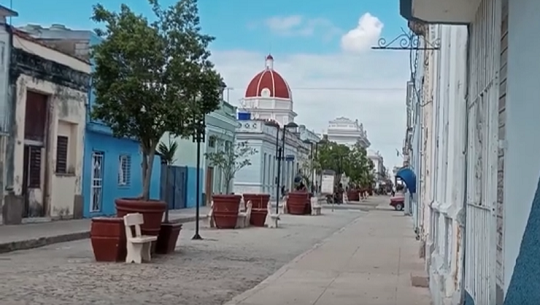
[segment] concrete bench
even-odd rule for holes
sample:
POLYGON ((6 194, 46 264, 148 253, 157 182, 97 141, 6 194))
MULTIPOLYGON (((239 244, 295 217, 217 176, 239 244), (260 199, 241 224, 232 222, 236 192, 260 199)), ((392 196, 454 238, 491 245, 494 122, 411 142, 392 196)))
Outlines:
POLYGON ((210 209, 207 215, 208 222, 209 228, 214 228, 215 226, 215 222, 213 216, 213 208, 214 204, 212 200, 210 207, 210 209))
POLYGON ((313 196, 310 200, 311 208, 311 215, 321 215, 321 212, 322 206, 319 202, 319 201, 318 197, 313 196))
POLYGON ((236 228, 244 228, 249 226, 252 209, 252 202, 248 201, 246 205, 246 207, 245 211, 239 211, 237 221, 236 228))
MULTIPOLYGON (((288 214, 288 206, 287 208, 288 195, 287 195, 283 197, 281 205, 282 205, 282 214, 288 214)), ((276 203, 279 204, 279 203, 280 202, 276 203)))
MULTIPOLYGON (((268 210, 267 215, 266 224, 268 228, 276 228, 278 227, 278 223, 280 219, 280 214, 278 213, 273 213, 273 211, 272 206, 270 202, 268 202, 267 209, 268 210)), ((285 202, 284 204, 284 209, 285 207, 285 202)))
POLYGON ((131 263, 133 262, 139 264, 143 262, 150 262, 151 258, 151 248, 152 242, 157 241, 157 236, 145 236, 141 234, 141 226, 144 222, 143 215, 139 213, 134 213, 132 214, 128 214, 123 217, 125 227, 127 243, 127 250, 126 263, 131 263), (133 234, 132 228, 133 226, 136 234, 133 234))

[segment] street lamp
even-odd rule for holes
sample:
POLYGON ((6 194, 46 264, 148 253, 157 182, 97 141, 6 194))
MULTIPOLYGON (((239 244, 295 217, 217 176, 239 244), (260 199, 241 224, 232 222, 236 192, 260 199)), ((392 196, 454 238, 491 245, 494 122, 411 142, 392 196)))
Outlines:
POLYGON ((276 186, 276 214, 280 213, 279 212, 280 183, 281 173, 281 162, 284 158, 285 140, 285 133, 287 129, 297 128, 299 126, 293 122, 288 123, 281 129, 278 123, 274 121, 266 121, 265 125, 276 128, 276 149, 277 169, 276 186), (280 128, 282 131, 282 146, 279 145, 279 136, 280 128))
POLYGON ((198 118, 196 122, 194 133, 192 137, 192 141, 197 143, 196 146, 197 155, 196 158, 196 214, 195 233, 191 240, 203 240, 199 233, 200 208, 200 160, 201 146, 201 142, 205 142, 205 119, 203 114, 202 118, 198 118))
MULTIPOLYGON (((195 127, 192 137, 192 141, 197 143, 196 152, 197 153, 196 160, 196 214, 195 233, 191 240, 203 240, 199 233, 200 229, 199 223, 200 221, 200 206, 201 188, 200 181, 201 159, 201 143, 205 143, 205 131, 206 127, 205 122, 205 116, 203 113, 201 116, 196 118, 195 127)), ((222 82, 220 88, 220 100, 223 101, 223 93, 226 87, 225 83, 222 82)), ((200 103, 200 98, 195 101, 200 103)))

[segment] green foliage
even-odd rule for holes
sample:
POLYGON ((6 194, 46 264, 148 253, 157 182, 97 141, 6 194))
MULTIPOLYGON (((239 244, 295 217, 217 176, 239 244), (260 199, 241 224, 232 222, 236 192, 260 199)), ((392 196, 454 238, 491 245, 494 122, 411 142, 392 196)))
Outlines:
POLYGON ((372 161, 367 156, 366 149, 357 144, 350 148, 345 145, 338 144, 334 142, 325 141, 319 145, 316 160, 322 170, 332 170, 339 174, 345 173, 350 179, 352 183, 366 187, 371 186, 374 179, 373 176, 373 170, 374 166, 372 161))
POLYGON ((251 147, 245 142, 240 142, 233 145, 226 145, 223 150, 219 150, 215 152, 206 153, 205 155, 211 166, 218 167, 222 169, 224 177, 227 195, 230 191, 230 184, 236 173, 241 169, 252 164, 249 157, 257 152, 257 150, 251 147))
POLYGON ((133 138, 140 141, 143 158, 142 166, 143 180, 143 199, 148 200, 153 160, 157 146, 165 131, 181 137, 187 137, 193 134, 197 122, 206 114, 218 108, 221 101, 223 82, 210 60, 209 44, 215 38, 201 33, 196 0, 181 0, 165 9, 160 6, 157 0, 148 0, 154 14, 152 22, 131 10, 127 5, 122 4, 118 12, 109 11, 101 4, 94 5, 92 20, 105 26, 95 32, 104 40, 93 48, 92 55, 95 65, 95 71, 92 76, 95 102, 92 112, 93 118, 100 120, 111 128, 115 136, 133 138))
POLYGON ((175 158, 176 151, 178 150, 178 145, 176 141, 172 141, 170 136, 169 135, 168 143, 160 142, 158 146, 158 152, 161 156, 162 161, 164 161, 169 165, 173 164, 176 161, 175 158))

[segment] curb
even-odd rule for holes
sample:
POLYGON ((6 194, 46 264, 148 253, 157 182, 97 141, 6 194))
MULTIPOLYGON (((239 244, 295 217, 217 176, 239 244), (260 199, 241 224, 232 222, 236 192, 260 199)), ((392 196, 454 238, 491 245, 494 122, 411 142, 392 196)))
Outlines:
MULTIPOLYGON (((54 244, 73 241, 81 240, 90 238, 90 229, 83 231, 70 233, 53 236, 36 238, 33 239, 17 241, 5 243, 0 243, 0 254, 5 253, 22 250, 26 250, 38 248, 54 244)), ((172 223, 183 223, 194 222, 196 218, 194 215, 190 217, 176 219, 169 221, 172 223)), ((206 214, 203 218, 201 215, 200 219, 202 220, 206 219, 206 214)))
POLYGON ((276 281, 292 267, 302 259, 309 254, 328 242, 335 236, 340 234, 347 229, 355 224, 361 219, 363 215, 361 215, 348 224, 333 233, 329 236, 317 243, 311 248, 296 257, 291 261, 283 266, 274 273, 258 284, 254 287, 234 297, 223 305, 240 305, 244 301, 258 292, 263 289, 270 285, 276 281))

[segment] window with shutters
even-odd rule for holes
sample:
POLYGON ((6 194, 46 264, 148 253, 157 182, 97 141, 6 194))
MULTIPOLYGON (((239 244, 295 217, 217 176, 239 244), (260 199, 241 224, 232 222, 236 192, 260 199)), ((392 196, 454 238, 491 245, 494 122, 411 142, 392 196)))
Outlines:
POLYGON ((130 185, 131 163, 131 159, 129 155, 120 155, 119 158, 119 166, 118 181, 118 185, 122 186, 126 186, 130 185))
POLYGON ((57 140, 56 161, 56 173, 62 174, 66 174, 68 171, 68 137, 66 136, 57 136, 57 140))
POLYGON ((42 148, 38 146, 30 146, 29 149, 28 184, 28 188, 41 188, 41 172, 42 152, 42 148))

